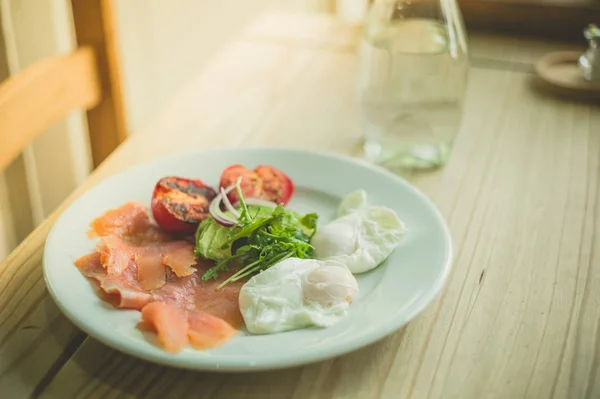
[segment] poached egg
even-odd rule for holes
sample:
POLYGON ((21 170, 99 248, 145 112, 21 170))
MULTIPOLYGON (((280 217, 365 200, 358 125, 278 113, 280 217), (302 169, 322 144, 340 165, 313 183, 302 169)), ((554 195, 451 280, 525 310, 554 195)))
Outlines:
POLYGON ((240 309, 248 331, 253 334, 268 334, 310 327, 327 327, 333 325, 345 315, 351 301, 357 298, 359 288, 356 279, 344 264, 331 260, 322 261, 311 259, 288 258, 253 277, 243 285, 239 295, 240 309))
POLYGON ((343 264, 354 274, 366 272, 373 269, 382 263, 392 252, 396 248, 407 231, 404 225, 393 210, 382 206, 371 206, 367 204, 366 194, 362 189, 350 194, 343 199, 338 209, 338 218, 318 229, 311 241, 315 251, 315 257, 322 260, 335 261, 343 264))

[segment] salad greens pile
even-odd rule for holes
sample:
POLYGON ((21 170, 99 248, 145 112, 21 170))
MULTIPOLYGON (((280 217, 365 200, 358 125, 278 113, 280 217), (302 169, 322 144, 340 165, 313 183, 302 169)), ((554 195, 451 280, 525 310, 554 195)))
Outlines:
POLYGON ((227 270, 233 262, 241 268, 217 287, 218 290, 229 283, 263 271, 283 260, 291 257, 304 258, 312 258, 314 249, 310 243, 311 238, 315 234, 318 217, 317 213, 310 213, 303 216, 280 205, 275 208, 247 205, 238 184, 237 190, 240 203, 240 215, 235 226, 226 227, 218 223, 211 217, 201 222, 196 233, 196 241, 195 252, 197 256, 216 261, 216 265, 205 272, 202 278, 206 281, 212 278, 217 279, 220 271, 227 270))

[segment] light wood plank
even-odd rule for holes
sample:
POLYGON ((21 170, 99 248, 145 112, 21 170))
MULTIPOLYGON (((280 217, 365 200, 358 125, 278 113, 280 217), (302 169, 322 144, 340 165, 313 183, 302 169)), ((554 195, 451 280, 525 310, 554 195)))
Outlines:
POLYGON ((3 82, 0 86, 0 131, 2 144, 0 148, 0 170, 4 169, 34 138, 53 123, 64 117, 70 111, 77 108, 88 108, 94 106, 99 100, 101 95, 96 74, 96 65, 94 53, 91 48, 83 48, 71 54, 47 59, 36 64, 3 82))
POLYGON ((94 108, 87 112, 88 127, 94 167, 98 166, 127 137, 127 125, 122 86, 119 48, 117 44, 116 18, 113 0, 71 0, 77 43, 81 46, 92 46, 96 53, 98 61, 98 69, 102 94, 101 102, 94 108))
POLYGON ((362 32, 362 24, 340 23, 326 14, 292 14, 284 12, 271 12, 265 14, 253 21, 244 32, 243 37, 248 40, 268 41, 288 46, 310 46, 320 48, 325 48, 335 51, 341 51, 356 52, 362 32))
POLYGON ((21 398, 28 397, 37 390, 39 386, 45 386, 53 376, 81 343, 85 336, 62 315, 46 291, 41 267, 44 241, 59 213, 71 201, 85 190, 79 189, 58 209, 52 214, 0 264, 0 391, 7 397, 21 398))
MULTIPOLYGON (((91 169, 91 159, 85 118, 82 112, 78 110, 69 113, 44 131, 23 151, 22 161, 6 172, 11 176, 7 179, 12 203, 11 209, 19 238, 17 243, 48 215, 64 200, 73 189, 85 179, 91 169)), ((47 58, 71 53, 77 49, 74 40, 71 16, 70 0, 40 0, 33 2, 24 2, 16 0, 0 0, 7 59, 12 74, 16 75, 25 68, 47 58)))
MULTIPOLYGON (((97 397, 326 398, 481 397, 573 398, 594 397, 600 393, 597 371, 600 265, 593 249, 597 244, 597 193, 600 114, 597 108, 542 97, 529 89, 529 76, 518 72, 472 69, 465 122, 449 166, 436 173, 416 177, 412 180, 434 198, 450 222, 457 250, 456 262, 450 281, 441 297, 403 330, 374 345, 341 358, 303 368, 246 375, 203 374, 163 368, 122 355, 88 338, 65 367, 60 367, 83 338, 59 315, 49 329, 29 330, 29 335, 17 336, 26 324, 44 325, 54 314, 42 289, 40 260, 44 240, 61 207, 0 266, 0 354, 3 364, 0 387, 20 397, 43 391, 44 397, 97 397), (13 349, 33 346, 39 349, 25 353, 13 349), (68 343, 56 340, 56 336, 70 336, 68 343)), ((355 155, 361 140, 354 91, 356 60, 349 43, 337 42, 344 50, 331 49, 326 31, 321 42, 291 46, 268 37, 236 42, 209 65, 145 132, 131 138, 113 153, 67 203, 104 177, 155 156, 191 148, 226 146, 287 145, 324 148, 355 155)), ((299 38, 307 31, 299 24, 299 38)))
POLYGON ((6 187, 7 187, 4 175, 0 173, 0 259, 4 259, 12 250, 16 245, 15 233, 13 226, 12 216, 10 212, 10 205, 8 197, 6 194, 7 190, 6 187))
MULTIPOLYGON (((7 193, 7 186, 5 173, 3 171, 0 175, 0 259, 4 259, 14 248, 16 245, 16 236, 15 227, 13 223, 13 216, 11 210, 9 197, 7 193)), ((9 75, 8 61, 6 55, 6 49, 4 41, 4 36, 2 26, 2 11, 0 6, 0 81, 7 79, 9 75)))
MULTIPOLYGON (((443 171, 413 180, 433 197, 449 221, 458 253, 450 281, 440 298, 405 329, 365 349, 340 358, 307 367, 267 373, 224 375, 188 372, 156 366, 113 351, 89 338, 44 391, 46 397, 152 397, 195 398, 201 393, 212 398, 480 398, 484 397, 507 398, 592 398, 600 394, 600 379, 596 372, 600 350, 595 343, 600 315, 600 261, 591 249, 599 243, 594 231, 600 220, 597 214, 600 138, 600 113, 597 108, 546 98, 530 90, 528 74, 474 68, 471 73, 465 122, 450 164, 443 171)), ((242 41, 220 56, 141 140, 129 140, 114 156, 127 164, 152 156, 188 148, 203 148, 221 145, 290 145, 353 153, 359 143, 360 129, 352 92, 356 66, 354 54, 314 48, 291 47, 242 41), (159 138, 168 127, 169 142, 159 138), (237 67, 239 59, 249 60, 242 69, 237 67)))
POLYGON ((25 161, 21 155, 4 170, 4 180, 6 185, 7 213, 12 220, 15 242, 15 246, 23 240, 32 232, 35 227, 28 189, 27 182, 24 178, 25 174, 25 161))

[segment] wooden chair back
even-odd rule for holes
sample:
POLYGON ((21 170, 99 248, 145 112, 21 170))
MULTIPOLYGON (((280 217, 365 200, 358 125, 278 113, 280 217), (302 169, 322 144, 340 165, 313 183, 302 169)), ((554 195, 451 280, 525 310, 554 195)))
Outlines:
POLYGON ((126 137, 126 124, 120 80, 118 49, 116 43, 113 0, 72 0, 73 16, 78 47, 73 53, 42 60, 17 73, 0 84, 0 172, 4 169, 40 134, 54 123, 65 117, 73 110, 86 110, 93 162, 94 166, 98 166, 126 137))

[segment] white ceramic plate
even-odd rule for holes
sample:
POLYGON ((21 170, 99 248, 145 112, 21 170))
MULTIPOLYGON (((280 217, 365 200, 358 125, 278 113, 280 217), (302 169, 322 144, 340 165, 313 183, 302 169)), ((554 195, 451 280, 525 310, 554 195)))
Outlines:
POLYGON ((105 180, 84 194, 62 214, 47 239, 44 255, 44 274, 49 291, 59 307, 70 320, 89 335, 120 351, 161 364, 201 370, 250 371, 296 366, 341 355, 374 342, 397 330, 418 314, 435 296, 441 288, 448 274, 451 261, 451 241, 445 222, 431 202, 411 185, 394 175, 364 162, 338 155, 281 148, 216 150, 175 155, 137 166, 105 180), (135 327, 141 316, 138 311, 115 309, 98 298, 87 280, 73 264, 77 258, 92 251, 96 243, 86 237, 89 221, 111 208, 117 207, 130 200, 140 201, 149 205, 151 193, 157 180, 167 174, 199 178, 209 184, 217 185, 222 170, 235 162, 253 168, 259 164, 271 165, 281 169, 293 179, 297 188, 289 207, 301 212, 318 211, 321 224, 332 219, 341 198, 348 193, 361 188, 367 191, 370 204, 387 206, 394 209, 410 230, 401 244, 384 264, 369 272, 357 276, 360 292, 358 301, 352 304, 346 318, 330 328, 300 330, 271 335, 253 336, 243 332, 222 347, 204 351, 188 349, 173 355, 161 349, 135 327))

